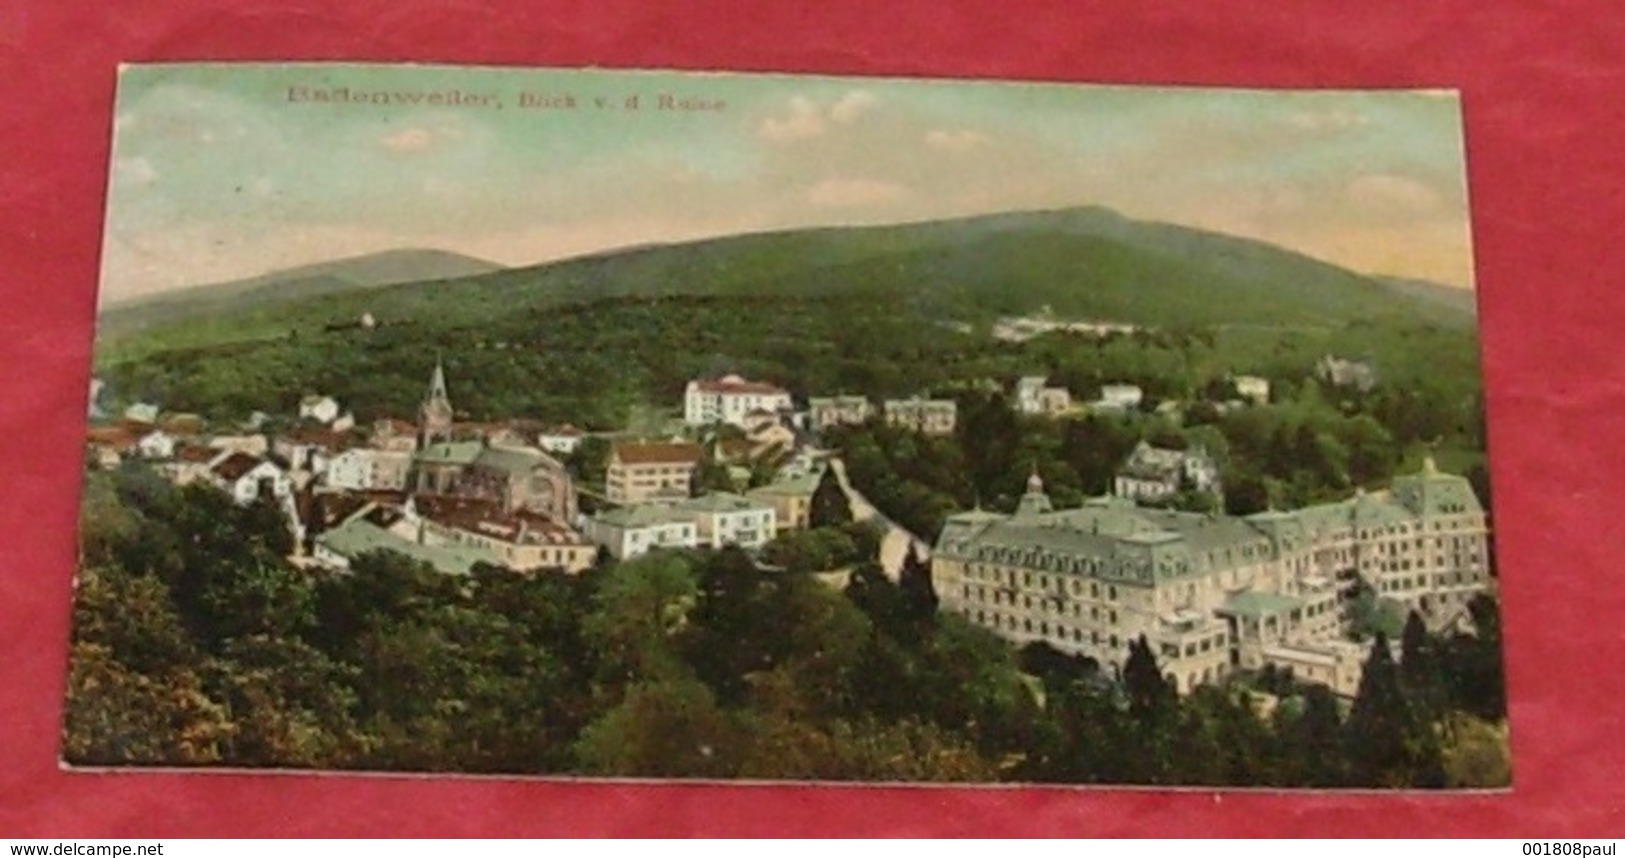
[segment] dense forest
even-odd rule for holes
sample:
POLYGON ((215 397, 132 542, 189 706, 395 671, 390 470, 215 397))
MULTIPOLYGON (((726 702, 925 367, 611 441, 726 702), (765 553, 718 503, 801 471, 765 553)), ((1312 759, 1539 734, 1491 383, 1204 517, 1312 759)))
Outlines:
POLYGON ((1102 676, 1092 663, 1042 647, 1016 651, 993 635, 937 610, 928 564, 911 557, 899 583, 860 563, 842 590, 805 575, 765 571, 739 550, 659 552, 573 576, 479 568, 470 576, 444 576, 387 552, 361 556, 346 575, 296 569, 285 557, 291 546, 277 510, 265 504, 239 508, 205 487, 175 488, 139 466, 89 476, 64 740, 66 760, 76 764, 214 765, 706 778, 1377 786, 1493 786, 1507 783, 1498 629, 1491 600, 1475 604, 1476 635, 1437 636, 1414 621, 1405 630, 1400 664, 1376 640, 1358 698, 1349 704, 1275 674, 1179 698, 1162 678, 1150 647, 1135 641, 1121 682, 1102 676))

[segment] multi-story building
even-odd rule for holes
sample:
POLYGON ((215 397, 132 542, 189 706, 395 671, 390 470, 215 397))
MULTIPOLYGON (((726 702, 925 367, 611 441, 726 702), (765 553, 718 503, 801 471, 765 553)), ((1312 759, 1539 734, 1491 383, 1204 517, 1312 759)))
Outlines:
POLYGON ((1115 473, 1113 484, 1113 495, 1139 501, 1154 502, 1166 500, 1187 489, 1219 495, 1221 491, 1219 468, 1204 447, 1197 446, 1187 450, 1177 450, 1154 447, 1142 440, 1115 473))
POLYGON ((746 416, 755 410, 765 410, 775 413, 791 410, 793 406, 790 394, 784 389, 769 383, 748 380, 738 375, 730 374, 719 379, 693 380, 686 386, 684 402, 684 422, 695 427, 721 422, 743 427, 746 416))
POLYGON ((414 455, 412 487, 416 493, 498 501, 509 511, 525 509, 547 515, 561 521, 572 521, 575 517, 577 500, 573 479, 562 463, 538 449, 491 446, 482 441, 434 442, 414 455))
POLYGON ((412 452, 365 448, 352 448, 337 454, 327 461, 322 482, 327 488, 347 490, 401 490, 407 487, 413 460, 412 452))
POLYGON ((759 548, 776 536, 775 508, 767 503, 735 494, 723 492, 713 492, 672 505, 675 512, 689 517, 696 525, 696 543, 702 547, 719 547, 731 545, 747 548, 759 548))
POLYGON ((1048 386, 1046 376, 1030 376, 1018 379, 1015 389, 1015 402, 1016 410, 1022 413, 1055 416, 1066 413, 1072 406, 1071 395, 1066 387, 1048 386))
POLYGON ((602 546, 616 559, 627 559, 639 556, 656 548, 692 548, 697 546, 697 526, 693 516, 664 504, 647 504, 620 508, 600 513, 586 524, 586 530, 592 541, 602 546))
MULTIPOLYGON (((1420 473, 1396 478, 1390 489, 1304 509, 1236 517, 1139 508, 1121 498, 1095 498, 1075 509, 1053 510, 1037 474, 1011 516, 978 510, 949 517, 933 551, 933 570, 944 607, 1015 642, 1045 641, 1064 651, 1092 657, 1109 671, 1121 670, 1129 642, 1144 634, 1181 692, 1230 673, 1274 663, 1293 668, 1317 658, 1327 670, 1337 670, 1336 645, 1348 632, 1343 606, 1356 582, 1440 625, 1457 618, 1474 595, 1491 587, 1486 514, 1464 478, 1439 473, 1430 460, 1420 473)), ((1344 689, 1346 680, 1326 683, 1344 689)))
POLYGON ((770 483, 747 491, 747 497, 773 507, 775 528, 779 532, 808 528, 810 524, 810 512, 811 500, 823 475, 823 467, 815 469, 806 469, 784 474, 770 483))
POLYGON ((873 404, 864 396, 850 395, 841 395, 832 397, 809 397, 809 418, 812 430, 822 431, 838 425, 855 425, 864 423, 874 415, 873 404))
POLYGON ((498 564, 517 571, 532 571, 540 569, 562 569, 569 572, 578 572, 592 567, 597 555, 597 546, 569 527, 547 516, 523 509, 509 511, 494 501, 427 496, 408 499, 402 510, 404 521, 417 528, 416 541, 425 546, 452 546, 482 549, 495 555, 498 564))
POLYGON ((887 425, 909 429, 931 435, 945 435, 954 433, 957 419, 957 406, 953 400, 913 398, 886 401, 882 404, 887 425))
POLYGON ((690 493, 694 474, 705 455, 703 448, 692 443, 627 443, 613 445, 609 459, 606 478, 606 498, 613 503, 632 504, 687 498, 690 493))

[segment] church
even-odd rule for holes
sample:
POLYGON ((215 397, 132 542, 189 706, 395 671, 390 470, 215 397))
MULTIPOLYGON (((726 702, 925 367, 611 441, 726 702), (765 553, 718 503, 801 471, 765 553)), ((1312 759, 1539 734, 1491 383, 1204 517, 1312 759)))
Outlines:
POLYGON ((560 461, 534 446, 493 445, 487 436, 460 438, 456 430, 455 413, 449 397, 443 363, 437 360, 425 398, 419 409, 419 431, 410 481, 414 494, 496 502, 504 511, 540 513, 568 525, 577 515, 576 492, 570 473, 560 461))

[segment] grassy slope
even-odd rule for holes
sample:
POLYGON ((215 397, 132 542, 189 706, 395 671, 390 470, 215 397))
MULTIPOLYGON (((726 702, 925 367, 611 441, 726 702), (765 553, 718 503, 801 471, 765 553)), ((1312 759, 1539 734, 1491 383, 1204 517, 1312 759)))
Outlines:
POLYGON ((385 322, 414 321, 441 327, 470 327, 529 309, 616 295, 731 294, 809 295, 832 290, 871 292, 878 307, 930 319, 974 319, 1050 306, 1058 313, 1164 326, 1324 327, 1359 319, 1399 321, 1422 319, 1451 328, 1470 328, 1472 319, 1434 302, 1399 299, 1380 282, 1267 244, 1173 226, 1132 221, 1102 209, 1075 209, 883 227, 819 229, 745 235, 670 246, 657 246, 447 280, 351 290, 333 290, 290 301, 227 301, 206 316, 139 330, 104 323, 98 358, 102 364, 133 360, 156 352, 270 338, 352 320, 369 311, 385 322))

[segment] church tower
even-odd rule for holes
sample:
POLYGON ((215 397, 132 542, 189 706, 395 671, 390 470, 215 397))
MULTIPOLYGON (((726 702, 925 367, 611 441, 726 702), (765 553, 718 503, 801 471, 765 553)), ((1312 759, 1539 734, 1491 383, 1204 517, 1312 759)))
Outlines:
POLYGON ((1039 473, 1035 462, 1031 473, 1027 481, 1027 490, 1020 500, 1015 515, 1019 517, 1042 515, 1054 511, 1049 496, 1045 493, 1043 481, 1039 473))
POLYGON ((451 440, 454 418, 454 413, 447 391, 442 360, 438 357, 425 400, 420 407, 419 449, 431 444, 451 440))

